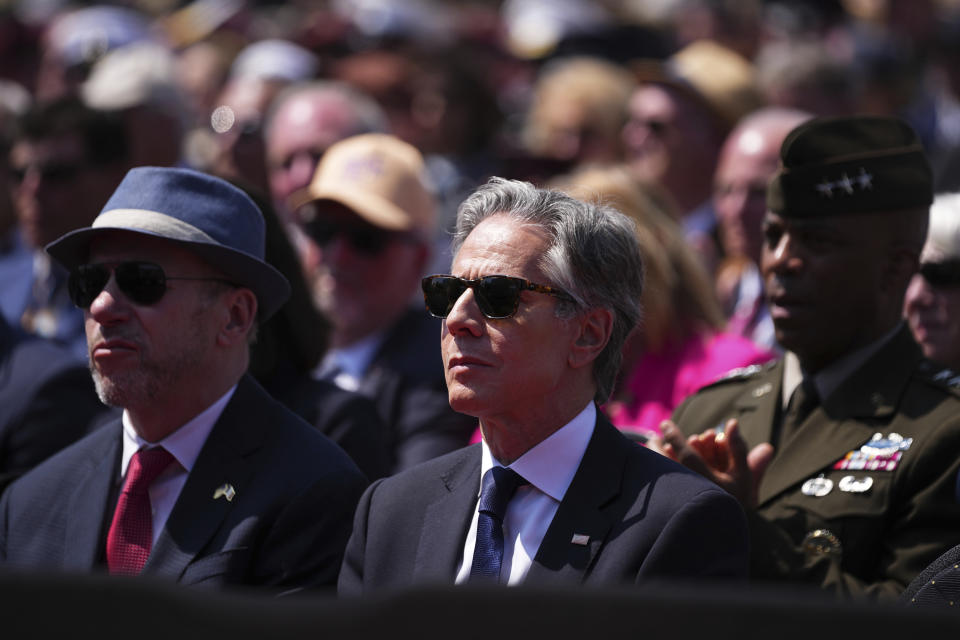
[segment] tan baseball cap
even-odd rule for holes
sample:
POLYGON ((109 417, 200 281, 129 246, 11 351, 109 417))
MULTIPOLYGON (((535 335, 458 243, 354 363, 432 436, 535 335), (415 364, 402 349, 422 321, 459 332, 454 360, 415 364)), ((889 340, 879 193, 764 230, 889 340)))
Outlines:
POLYGON ((292 211, 299 212, 304 205, 320 201, 332 201, 345 206, 374 226, 393 231, 414 231, 431 238, 437 225, 436 202, 424 181, 424 162, 419 150, 393 135, 372 133, 354 136, 338 142, 326 150, 309 185, 291 195, 289 202, 292 211))
POLYGON ((688 45, 663 62, 640 61, 634 65, 637 80, 642 83, 660 83, 682 90, 698 99, 717 115, 727 127, 732 127, 740 118, 761 105, 761 98, 756 86, 755 71, 752 63, 730 49, 710 40, 698 40, 688 45))

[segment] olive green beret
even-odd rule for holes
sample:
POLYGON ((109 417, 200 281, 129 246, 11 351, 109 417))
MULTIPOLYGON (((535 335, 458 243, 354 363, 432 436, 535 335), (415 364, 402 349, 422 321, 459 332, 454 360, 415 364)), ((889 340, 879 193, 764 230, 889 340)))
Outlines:
POLYGON ((766 204, 770 211, 786 217, 813 217, 901 210, 929 206, 933 199, 933 183, 932 170, 917 136, 910 126, 897 118, 869 116, 825 117, 809 120, 792 130, 785 139, 780 150, 780 167, 769 185, 766 204))

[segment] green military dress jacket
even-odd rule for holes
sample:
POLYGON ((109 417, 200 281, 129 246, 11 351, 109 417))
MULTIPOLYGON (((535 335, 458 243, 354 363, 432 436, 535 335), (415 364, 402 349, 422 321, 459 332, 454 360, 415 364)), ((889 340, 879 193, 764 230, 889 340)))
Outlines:
MULTIPOLYGON (((756 510, 749 513, 751 540, 751 576, 756 579, 812 584, 839 594, 879 597, 897 596, 924 567, 960 541, 960 504, 958 500, 958 474, 960 459, 960 376, 926 360, 905 326, 817 407, 777 450, 760 483, 756 510)), ((748 447, 772 441, 780 413, 783 361, 738 371, 692 395, 674 413, 673 420, 685 434, 694 434, 723 425, 730 418, 737 418, 748 447)))

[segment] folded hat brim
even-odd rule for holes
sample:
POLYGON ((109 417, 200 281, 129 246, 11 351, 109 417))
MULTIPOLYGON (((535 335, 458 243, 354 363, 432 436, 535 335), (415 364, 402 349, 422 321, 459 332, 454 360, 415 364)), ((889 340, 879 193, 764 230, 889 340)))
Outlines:
POLYGON ((307 187, 291 195, 290 200, 292 210, 296 211, 307 204, 325 201, 330 201, 343 205, 374 226, 392 231, 409 231, 415 229, 411 217, 390 201, 375 194, 367 192, 328 189, 316 190, 307 187))

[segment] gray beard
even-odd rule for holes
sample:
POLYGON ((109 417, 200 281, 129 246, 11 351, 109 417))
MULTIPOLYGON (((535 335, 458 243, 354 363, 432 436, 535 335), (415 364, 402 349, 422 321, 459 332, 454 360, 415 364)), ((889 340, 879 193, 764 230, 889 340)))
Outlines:
POLYGON ((142 367, 136 370, 119 375, 106 378, 91 364, 90 368, 96 392, 101 402, 109 406, 123 408, 130 406, 142 406, 156 399, 160 389, 164 386, 158 378, 152 375, 142 367))
POLYGON ((139 365, 134 369, 105 376, 97 370, 91 358, 89 366, 97 395, 104 404, 117 408, 152 407, 165 391, 175 387, 186 372, 195 372, 203 363, 207 355, 201 347, 204 343, 202 317, 202 310, 194 316, 193 333, 185 337, 177 351, 166 355, 159 360, 152 357, 150 353, 141 353, 139 365))

